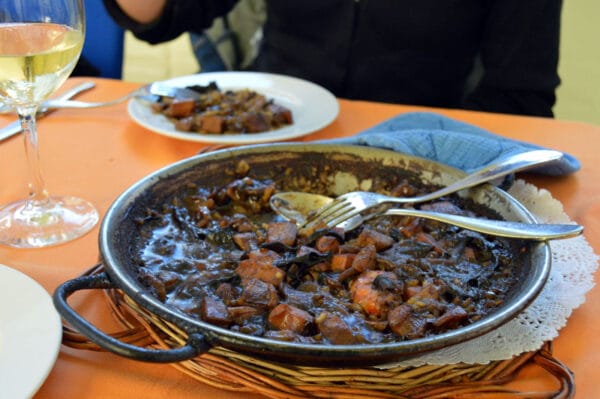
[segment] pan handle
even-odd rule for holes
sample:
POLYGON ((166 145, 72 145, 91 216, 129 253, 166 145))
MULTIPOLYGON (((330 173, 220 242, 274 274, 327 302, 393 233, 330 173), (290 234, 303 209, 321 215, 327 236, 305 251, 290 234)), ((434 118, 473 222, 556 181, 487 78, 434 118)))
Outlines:
POLYGON ((78 314, 67 302, 67 298, 76 291, 86 289, 104 289, 117 288, 104 273, 79 277, 61 284, 54 293, 53 298, 54 305, 63 318, 82 334, 101 347, 109 351, 134 360, 158 363, 169 363, 187 360, 209 350, 211 345, 207 343, 203 334, 195 332, 188 335, 188 339, 185 345, 175 349, 163 350, 149 349, 122 342, 102 332, 78 314))

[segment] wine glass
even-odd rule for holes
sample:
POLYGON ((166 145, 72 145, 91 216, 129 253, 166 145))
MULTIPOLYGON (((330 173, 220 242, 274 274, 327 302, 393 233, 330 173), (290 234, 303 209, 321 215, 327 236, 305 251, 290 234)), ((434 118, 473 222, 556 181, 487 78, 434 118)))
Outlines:
POLYGON ((49 97, 68 77, 78 61, 84 41, 85 25, 83 0, 3 0, 0 12, 0 101, 10 105, 16 109, 23 130, 29 177, 29 197, 6 205, 0 209, 0 244, 23 248, 35 248, 59 244, 79 237, 94 227, 98 220, 98 214, 94 206, 84 200, 70 196, 58 197, 49 195, 45 187, 40 168, 38 142, 36 127, 36 113, 41 102, 49 97))

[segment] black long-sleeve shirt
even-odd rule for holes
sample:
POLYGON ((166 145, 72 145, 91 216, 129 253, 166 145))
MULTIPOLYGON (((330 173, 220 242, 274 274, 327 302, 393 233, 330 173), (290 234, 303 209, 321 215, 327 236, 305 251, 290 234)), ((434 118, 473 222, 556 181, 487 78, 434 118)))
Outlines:
MULTIPOLYGON (((328 88, 338 97, 431 106, 474 109, 496 112, 544 116, 552 116, 556 88, 560 82, 557 70, 560 26, 561 0, 315 0, 290 1, 267 0, 267 17, 261 47, 253 68, 258 71, 286 74, 309 80, 328 88), (480 60, 480 78, 472 82, 475 60, 480 60)), ((187 31, 200 32, 210 26, 214 18, 226 14, 235 4, 236 0, 169 0, 160 18, 151 24, 141 25, 127 17, 112 0, 104 0, 108 10, 118 23, 133 32, 138 38, 153 43, 170 40, 187 31)))

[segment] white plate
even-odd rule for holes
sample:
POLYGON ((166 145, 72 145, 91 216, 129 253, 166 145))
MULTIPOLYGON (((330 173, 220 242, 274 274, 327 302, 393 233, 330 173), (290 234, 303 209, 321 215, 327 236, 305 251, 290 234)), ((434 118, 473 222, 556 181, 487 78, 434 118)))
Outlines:
POLYGON ((184 76, 166 80, 165 83, 175 86, 206 85, 213 81, 223 90, 231 90, 250 89, 264 95, 269 99, 273 99, 277 103, 290 109, 294 120, 294 124, 279 129, 262 133, 240 134, 206 134, 181 132, 175 129, 173 123, 161 114, 153 113, 149 106, 142 101, 131 99, 128 105, 128 112, 132 119, 140 125, 154 132, 175 138, 192 141, 231 144, 240 144, 259 143, 286 140, 309 134, 326 126, 336 119, 339 112, 339 105, 334 95, 322 87, 310 82, 296 78, 282 75, 252 72, 213 72, 184 76))
POLYGON ((51 298, 44 288, 25 274, 0 264, 0 399, 14 399, 29 398, 35 394, 47 377, 55 362, 60 348, 62 333, 61 319, 54 307, 51 298))

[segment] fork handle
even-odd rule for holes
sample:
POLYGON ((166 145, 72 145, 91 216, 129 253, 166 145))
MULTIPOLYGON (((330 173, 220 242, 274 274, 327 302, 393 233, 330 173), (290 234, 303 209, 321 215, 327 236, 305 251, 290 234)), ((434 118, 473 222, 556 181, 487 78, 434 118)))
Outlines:
POLYGON ((372 217, 366 217, 365 220, 373 217, 394 215, 420 217, 445 223, 486 234, 503 237, 543 241, 568 238, 580 235, 583 231, 583 226, 575 224, 549 224, 527 223, 486 219, 411 209, 401 209, 393 208, 379 214, 373 214, 372 217))
POLYGON ((106 107, 115 105, 120 104, 132 97, 131 93, 113 100, 100 102, 92 102, 73 100, 52 99, 44 102, 43 106, 49 109, 62 109, 66 108, 79 109, 86 109, 93 108, 106 107))

